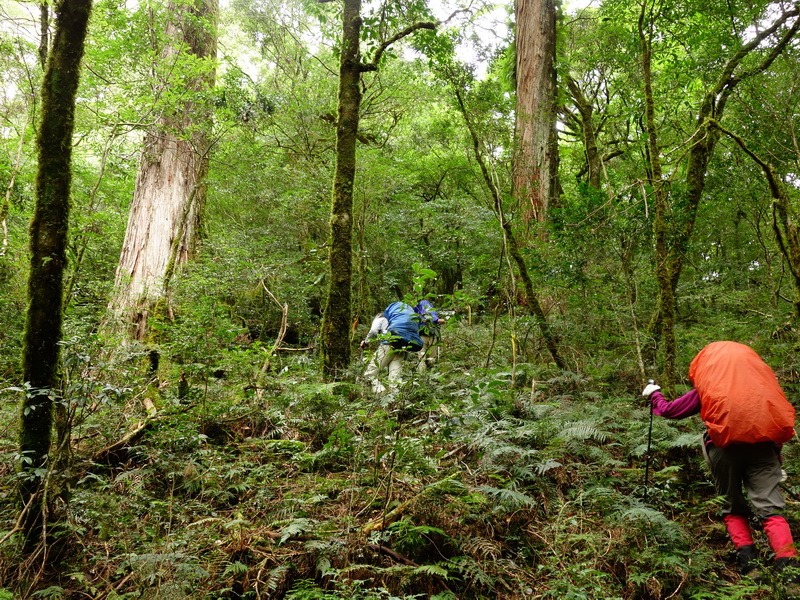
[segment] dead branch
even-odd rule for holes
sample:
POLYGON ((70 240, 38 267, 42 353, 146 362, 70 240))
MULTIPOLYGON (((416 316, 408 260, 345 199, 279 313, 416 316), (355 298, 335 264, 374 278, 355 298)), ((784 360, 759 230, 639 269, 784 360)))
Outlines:
MULTIPOLYGON (((261 284, 267 294, 281 310, 281 324, 278 335, 272 348, 268 352, 259 374, 259 384, 257 389, 261 390, 261 381, 264 375, 269 371, 271 364, 271 360, 278 350, 280 350, 288 328, 288 303, 281 304, 270 290, 266 286, 265 282, 262 279, 261 284)), ((258 391, 259 397, 262 395, 258 391)))

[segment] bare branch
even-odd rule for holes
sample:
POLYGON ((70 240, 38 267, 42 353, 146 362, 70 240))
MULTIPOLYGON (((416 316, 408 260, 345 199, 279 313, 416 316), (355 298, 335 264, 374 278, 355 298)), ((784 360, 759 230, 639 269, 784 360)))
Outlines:
POLYGON ((421 29, 435 30, 438 26, 438 22, 417 22, 402 30, 381 44, 376 51, 372 61, 361 65, 361 72, 376 71, 381 58, 385 51, 394 43, 404 38, 421 29))

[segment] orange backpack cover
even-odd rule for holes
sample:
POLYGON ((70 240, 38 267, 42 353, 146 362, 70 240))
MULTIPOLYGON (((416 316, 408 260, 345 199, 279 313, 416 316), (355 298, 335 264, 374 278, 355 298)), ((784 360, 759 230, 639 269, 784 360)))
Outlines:
POLYGON ((712 442, 721 448, 733 443, 752 443, 768 441, 783 444, 795 435, 795 409, 787 399, 773 371, 756 352, 746 345, 730 341, 721 341, 709 344, 700 351, 690 364, 689 376, 700 396, 701 410, 700 414, 708 429, 712 442))

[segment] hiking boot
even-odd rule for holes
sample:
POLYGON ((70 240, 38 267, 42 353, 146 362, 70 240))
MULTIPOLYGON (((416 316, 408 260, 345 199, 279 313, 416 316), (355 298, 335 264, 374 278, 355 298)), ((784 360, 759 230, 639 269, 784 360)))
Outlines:
POLYGON ((758 555, 754 545, 748 545, 740 547, 736 551, 736 562, 740 573, 744 576, 748 576, 755 579, 760 573, 757 572, 758 562, 758 555))

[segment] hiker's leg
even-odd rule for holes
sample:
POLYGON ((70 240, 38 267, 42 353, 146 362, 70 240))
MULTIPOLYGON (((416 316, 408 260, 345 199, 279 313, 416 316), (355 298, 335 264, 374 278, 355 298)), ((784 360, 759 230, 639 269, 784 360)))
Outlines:
POLYGON ((785 505, 779 486, 782 477, 781 466, 778 451, 773 443, 748 444, 745 473, 745 488, 756 513, 763 523, 764 530, 776 559, 796 557, 797 555, 789 525, 782 513, 785 505))
POLYGON ((379 380, 379 375, 387 366, 391 358, 391 348, 386 344, 380 344, 376 350, 365 371, 364 376, 370 382, 375 393, 383 393, 386 389, 379 380))

